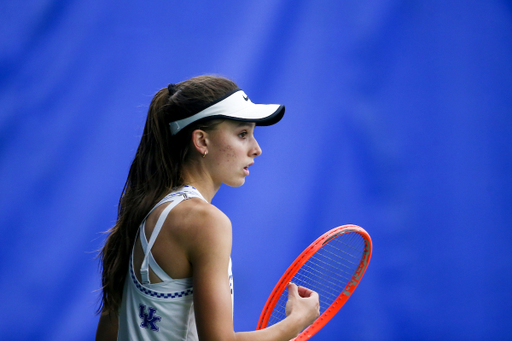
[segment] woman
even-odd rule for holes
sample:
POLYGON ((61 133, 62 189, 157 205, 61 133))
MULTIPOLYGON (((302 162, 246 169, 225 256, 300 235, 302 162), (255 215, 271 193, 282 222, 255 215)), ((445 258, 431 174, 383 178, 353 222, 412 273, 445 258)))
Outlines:
POLYGON ((119 205, 118 219, 111 231, 101 252, 103 293, 101 314, 98 326, 96 340, 261 340, 290 340, 319 315, 318 294, 290 283, 286 319, 264 330, 240 333, 234 333, 232 317, 231 224, 227 216, 210 203, 221 185, 242 186, 256 157, 262 152, 254 136, 255 125, 270 125, 279 121, 284 113, 284 105, 256 105, 231 81, 221 77, 201 76, 161 89, 152 100, 142 138, 131 167, 119 205))

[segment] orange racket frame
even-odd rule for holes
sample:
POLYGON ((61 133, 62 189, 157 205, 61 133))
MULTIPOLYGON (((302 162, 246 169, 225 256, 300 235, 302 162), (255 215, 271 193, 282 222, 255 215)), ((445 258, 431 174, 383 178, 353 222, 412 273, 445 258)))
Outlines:
POLYGON ((331 240, 343 234, 354 232, 358 233, 363 237, 365 245, 362 257, 360 263, 352 277, 340 294, 324 312, 308 327, 301 332, 294 340, 298 341, 307 340, 322 328, 339 310, 343 306, 355 289, 363 276, 370 261, 372 252, 372 242, 368 233, 362 228, 356 225, 343 225, 327 232, 321 236, 316 240, 300 254, 285 272, 274 288, 265 305, 259 319, 257 330, 266 328, 272 312, 275 306, 288 284, 299 270, 320 248, 331 240))

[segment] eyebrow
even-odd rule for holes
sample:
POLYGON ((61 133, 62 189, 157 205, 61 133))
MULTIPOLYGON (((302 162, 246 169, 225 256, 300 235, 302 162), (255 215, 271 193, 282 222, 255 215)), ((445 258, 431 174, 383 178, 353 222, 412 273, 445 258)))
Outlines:
POLYGON ((240 122, 235 126, 238 127, 236 128, 245 126, 252 127, 253 127, 253 123, 255 127, 255 123, 253 122, 248 122, 242 121, 240 122))

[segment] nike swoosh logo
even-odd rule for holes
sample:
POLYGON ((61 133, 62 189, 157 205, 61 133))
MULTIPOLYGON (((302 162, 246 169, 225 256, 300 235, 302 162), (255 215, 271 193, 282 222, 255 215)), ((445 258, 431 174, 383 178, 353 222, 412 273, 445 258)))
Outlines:
POLYGON ((249 97, 248 99, 248 96, 243 96, 244 100, 247 101, 248 101, 249 97))

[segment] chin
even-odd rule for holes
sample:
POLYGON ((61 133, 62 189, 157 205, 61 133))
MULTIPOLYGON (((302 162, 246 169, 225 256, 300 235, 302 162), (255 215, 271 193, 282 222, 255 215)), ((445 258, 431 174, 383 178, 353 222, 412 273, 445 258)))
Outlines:
POLYGON ((230 187, 238 187, 242 186, 245 182, 245 178, 242 178, 242 179, 238 181, 226 182, 225 184, 230 187))

